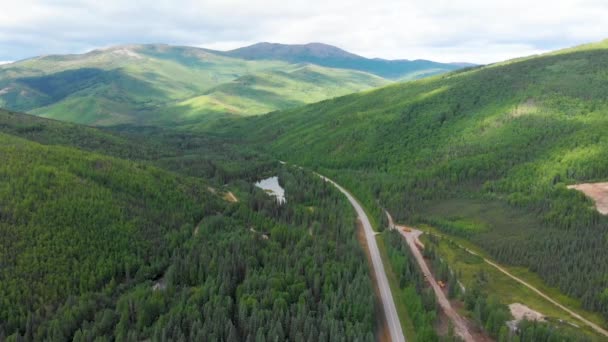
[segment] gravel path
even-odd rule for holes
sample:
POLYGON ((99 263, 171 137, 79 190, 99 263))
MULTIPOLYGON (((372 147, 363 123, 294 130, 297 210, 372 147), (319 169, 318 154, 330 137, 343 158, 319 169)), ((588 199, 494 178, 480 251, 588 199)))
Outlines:
POLYGON ((467 326, 466 322, 454 309, 443 291, 437 282, 425 261, 420 251, 416 245, 416 241, 420 242, 418 239, 422 232, 422 231, 407 227, 409 228, 409 232, 403 230, 404 227, 395 225, 390 214, 386 213, 389 220, 389 228, 397 229, 406 240, 410 249, 421 269, 425 277, 433 289, 435 293, 438 302, 443 311, 454 324, 455 333, 467 342, 473 342, 475 341, 467 326))

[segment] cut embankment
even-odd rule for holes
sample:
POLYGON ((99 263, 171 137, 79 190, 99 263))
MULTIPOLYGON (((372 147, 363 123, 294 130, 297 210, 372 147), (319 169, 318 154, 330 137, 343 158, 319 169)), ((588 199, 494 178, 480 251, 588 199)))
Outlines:
POLYGON ((604 182, 602 183, 587 183, 572 185, 568 186, 569 189, 574 189, 582 192, 588 197, 592 199, 595 203, 596 208, 600 213, 604 215, 608 215, 608 182, 604 182))

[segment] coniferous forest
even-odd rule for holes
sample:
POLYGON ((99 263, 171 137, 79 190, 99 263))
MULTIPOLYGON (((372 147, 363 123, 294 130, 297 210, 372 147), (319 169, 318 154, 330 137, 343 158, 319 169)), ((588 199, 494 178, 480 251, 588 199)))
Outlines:
POLYGON ((102 340, 168 340, 281 341, 286 339, 301 341, 374 340, 373 291, 364 255, 356 238, 354 212, 341 194, 319 178, 294 167, 279 167, 275 164, 251 164, 252 169, 277 174, 287 193, 287 203, 282 205, 249 182, 247 176, 231 174, 230 167, 239 163, 246 171, 248 154, 244 153, 225 162, 207 154, 208 160, 193 160, 191 155, 170 155, 180 138, 168 133, 163 154, 183 161, 174 173, 153 165, 166 163, 163 158, 146 154, 143 142, 134 143, 119 134, 104 133, 93 129, 68 141, 71 126, 3 111, 2 131, 22 136, 0 133, 2 159, 0 197, 1 260, 0 287, 0 340, 14 341, 25 340, 77 341, 102 340), (207 182, 192 175, 192 163, 211 164, 207 182), (105 148, 112 155, 139 155, 143 161, 130 161, 100 154, 105 148), (229 189, 235 192, 238 202, 227 201, 222 194, 229 189), (80 146, 97 152, 85 151, 68 145, 80 146), (227 178, 233 180, 228 188, 223 185, 227 178), (65 133, 55 138, 56 131, 65 133))
POLYGON ((608 41, 603 41, 553 53, 462 70, 415 82, 394 85, 370 92, 328 100, 301 108, 235 122, 227 131, 250 131, 249 142, 262 144, 263 148, 281 159, 311 167, 338 180, 364 202, 379 223, 384 221, 382 208, 387 209, 400 221, 412 224, 430 224, 450 234, 470 239, 502 264, 524 267, 537 274, 549 285, 580 301, 585 309, 598 312, 608 319, 608 258, 607 247, 608 219, 596 211, 592 202, 581 193, 566 187, 573 184, 606 181, 608 177, 608 105, 605 94, 608 89, 608 41))
POLYGON ((483 66, 425 61, 368 59, 325 44, 287 45, 263 43, 231 51, 159 45, 137 45, 96 50, 81 55, 45 56, 0 65, 0 105, 13 110, 0 109, 0 342, 43 341, 372 341, 398 330, 398 320, 413 341, 456 341, 473 329, 476 336, 498 341, 597 341, 608 335, 608 217, 596 202, 572 186, 608 182, 608 45, 606 41, 483 66), (320 174, 338 182, 360 202, 373 227, 356 218, 365 214, 320 174), (272 191, 259 188, 256 182, 276 176, 287 202, 279 202, 272 191), (427 264, 449 300, 432 290, 423 262, 427 264), (512 303, 539 315, 538 320, 517 319, 512 303), (402 237, 419 233, 422 229, 426 248, 417 241, 410 247, 402 237), (403 231, 388 230, 388 213, 403 231))

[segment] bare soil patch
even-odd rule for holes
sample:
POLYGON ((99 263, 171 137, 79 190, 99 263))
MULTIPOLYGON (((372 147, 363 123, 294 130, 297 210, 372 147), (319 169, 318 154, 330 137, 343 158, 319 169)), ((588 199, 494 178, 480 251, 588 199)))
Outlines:
POLYGON ((509 308, 515 320, 518 321, 525 319, 531 321, 545 321, 545 316, 538 312, 533 310, 525 305, 518 303, 509 304, 509 308))
POLYGON ((227 201, 233 203, 239 202, 238 201, 238 199, 232 192, 228 191, 224 196, 223 198, 227 201))
POLYGON ((595 202, 596 208, 600 213, 604 215, 608 215, 608 181, 603 183, 586 183, 568 186, 569 189, 574 189, 583 192, 586 196, 590 198, 595 202))
POLYGON ((529 99, 524 102, 517 105, 510 114, 512 118, 513 117, 516 118, 521 116, 533 114, 538 112, 538 107, 536 103, 533 99, 529 99))

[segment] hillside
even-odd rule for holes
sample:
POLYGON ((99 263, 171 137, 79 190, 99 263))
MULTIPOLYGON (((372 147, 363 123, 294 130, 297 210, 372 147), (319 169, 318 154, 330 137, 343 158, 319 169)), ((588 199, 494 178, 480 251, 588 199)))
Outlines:
POLYGON ((354 191, 380 219, 382 215, 378 203, 403 221, 412 224, 429 224, 453 235, 463 237, 480 246, 498 261, 507 265, 520 266, 538 274, 547 284, 578 300, 587 309, 600 312, 608 319, 608 259, 607 248, 608 218, 599 214, 585 196, 566 187, 571 184, 607 180, 608 176, 608 114, 608 41, 566 50, 457 72, 359 94, 355 94, 261 117, 239 120, 226 130, 232 135, 248 135, 248 141, 258 144, 282 160, 320 169, 354 191))
POLYGON ((0 177, 7 179, 0 188, 0 203, 3 209, 0 224, 2 239, 0 295, 2 302, 0 317, 5 332, 10 336, 19 327, 25 328, 26 321, 35 312, 41 310, 41 304, 61 304, 71 295, 82 295, 103 289, 108 283, 128 281, 132 278, 143 279, 152 278, 168 264, 165 253, 169 253, 169 241, 179 230, 191 226, 204 215, 204 203, 212 201, 204 183, 193 179, 181 178, 160 170, 70 148, 43 145, 0 133, 2 164, 0 168, 0 177))
POLYGON ((247 176, 209 179, 184 175, 193 172, 187 167, 198 160, 189 152, 200 151, 199 138, 190 135, 184 142, 179 135, 160 131, 152 139, 131 135, 126 127, 118 134, 0 110, 0 198, 0 332, 0 341, 67 340, 268 340, 273 338, 294 340, 305 334, 310 340, 374 338, 373 291, 363 252, 356 239, 353 211, 341 194, 317 178, 296 168, 278 167, 276 162, 256 171, 258 163, 245 152, 234 152, 225 147, 227 142, 206 147, 215 152, 199 158, 230 158, 230 165, 238 164, 241 175, 249 171, 254 179, 270 174, 277 174, 289 200, 283 206, 254 186, 247 176), (167 164, 164 158, 173 158, 174 173, 155 166, 167 164), (127 156, 146 161, 134 161, 108 156, 101 152, 127 156), (228 190, 236 193, 237 202, 225 200, 228 190), (159 156, 146 152, 159 150, 159 156), (162 147, 151 145, 155 139, 162 147))
POLYGON ((225 56, 219 52, 197 48, 160 45, 130 45, 92 51, 81 55, 43 56, 0 66, 0 106, 17 111, 25 111, 46 117, 79 123, 98 125, 172 123, 196 119, 205 119, 209 116, 262 114, 269 111, 288 108, 387 84, 389 81, 374 75, 353 70, 346 70, 277 61, 251 61, 225 56))
POLYGON ((310 63, 335 68, 358 70, 369 73, 385 78, 396 80, 412 80, 461 68, 463 65, 436 62, 425 60, 387 60, 378 58, 370 59, 353 54, 333 46, 319 43, 313 43, 301 45, 291 45, 271 43, 260 43, 229 51, 225 55, 252 60, 277 60, 295 63, 310 63))

